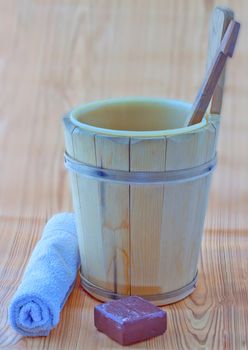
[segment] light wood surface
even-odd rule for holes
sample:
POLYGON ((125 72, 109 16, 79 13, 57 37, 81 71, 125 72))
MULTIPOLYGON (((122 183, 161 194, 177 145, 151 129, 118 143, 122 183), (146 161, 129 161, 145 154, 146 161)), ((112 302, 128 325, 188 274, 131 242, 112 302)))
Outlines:
MULTIPOLYGON (((95 99, 127 95, 140 95, 163 96, 192 101, 204 75, 207 51, 208 22, 214 1, 111 0, 91 1, 63 0, 59 1, 45 0, 2 1, 0 3, 0 66, 1 82, 0 141, 1 145, 0 188, 1 232, 0 239, 0 349, 117 349, 121 347, 94 329, 93 321, 93 307, 97 302, 84 293, 77 284, 62 313, 59 325, 47 338, 22 338, 7 326, 7 306, 16 289, 33 248, 39 237, 45 221, 55 212, 71 210, 71 200, 66 172, 63 166, 64 141, 61 118, 72 106, 95 99)), ((166 307, 168 314, 168 331, 164 336, 130 347, 136 349, 246 349, 248 345, 248 289, 247 285, 248 263, 247 245, 248 217, 247 213, 248 195, 247 175, 248 167, 248 137, 247 99, 248 85, 247 46, 248 5, 246 0, 229 0, 224 3, 233 9, 242 26, 234 57, 228 64, 219 143, 218 167, 213 180, 199 268, 199 281, 195 292, 182 302, 166 307)))
MULTIPOLYGON (((162 221, 161 227, 165 228, 162 236, 160 250, 161 269, 159 277, 159 281, 162 286, 176 290, 192 281, 197 271, 196 270, 199 249, 202 239, 201 235, 206 207, 210 181, 210 177, 204 177, 194 182, 181 183, 174 187, 168 186, 164 186, 164 194, 162 221), (176 264, 168 264, 170 261, 176 264)), ((200 164, 203 164, 214 158, 218 136, 219 122, 219 117, 211 117, 212 121, 206 127, 192 133, 167 137, 166 164, 165 170, 183 169, 189 167, 194 167, 200 164)))
MULTIPOLYGON (((164 197, 163 190, 164 185, 146 186, 132 185, 130 188, 130 226, 131 254, 131 289, 132 294, 149 295, 159 294, 164 292, 161 288, 158 278, 158 274, 160 263, 160 243, 163 229, 161 221, 164 197)), ((165 137, 144 140, 140 139, 131 139, 130 148, 130 171, 161 171, 165 170, 166 141, 165 137)))
MULTIPOLYGON (((104 253, 104 266, 107 273, 106 279, 110 282, 107 286, 107 289, 120 294, 130 294, 130 281, 129 254, 128 254, 130 242, 129 241, 129 184, 117 184, 98 182, 100 197, 100 205, 102 212, 102 230, 101 234, 103 241, 102 250, 104 253)), ((97 161, 97 166, 103 168, 125 170, 129 171, 129 139, 125 138, 113 138, 100 135, 95 135, 95 145, 97 161)), ((100 260, 95 259, 95 263, 100 260)))

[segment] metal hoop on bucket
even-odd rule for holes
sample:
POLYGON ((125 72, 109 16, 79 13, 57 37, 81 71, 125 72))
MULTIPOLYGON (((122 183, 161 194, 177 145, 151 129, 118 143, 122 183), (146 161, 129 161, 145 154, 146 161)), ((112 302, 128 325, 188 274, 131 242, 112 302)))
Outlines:
POLYGON ((216 155, 209 161, 205 163, 198 166, 185 169, 174 170, 164 171, 125 171, 121 170, 105 169, 97 167, 78 161, 65 152, 64 157, 65 167, 73 172, 79 175, 94 179, 100 181, 106 181, 111 182, 147 185, 153 184, 174 183, 190 181, 198 179, 206 176, 212 173, 215 168, 217 163, 217 159, 216 155))
MULTIPOLYGON (((195 290, 198 279, 198 271, 197 271, 192 281, 187 284, 179 289, 164 293, 160 294, 148 295, 139 295, 148 300, 156 305, 167 305, 178 301, 183 299, 189 295, 195 290)), ((80 273, 81 285, 84 289, 96 298, 103 301, 107 301, 113 299, 117 299, 125 297, 126 295, 119 294, 115 292, 103 289, 88 280, 80 273)))

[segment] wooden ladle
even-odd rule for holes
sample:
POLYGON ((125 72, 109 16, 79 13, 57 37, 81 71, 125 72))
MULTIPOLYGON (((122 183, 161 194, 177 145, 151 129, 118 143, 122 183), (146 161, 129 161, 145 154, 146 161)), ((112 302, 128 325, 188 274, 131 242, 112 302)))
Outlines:
POLYGON ((225 33, 215 57, 211 65, 201 86, 197 96, 187 117, 185 122, 185 126, 194 125, 192 124, 200 123, 206 111, 210 101, 213 95, 214 91, 219 79, 224 68, 228 57, 232 57, 237 39, 240 27, 240 23, 233 20, 231 20, 225 33))
MULTIPOLYGON (((208 51, 207 64, 207 70, 209 69, 214 58, 216 54, 224 35, 231 20, 234 19, 234 12, 230 8, 222 6, 217 6, 214 10, 211 17, 211 23, 209 29, 208 51)), ((225 68, 224 68, 218 81, 216 86, 210 103, 208 109, 209 114, 213 114, 220 115, 221 111, 225 78, 225 68)))

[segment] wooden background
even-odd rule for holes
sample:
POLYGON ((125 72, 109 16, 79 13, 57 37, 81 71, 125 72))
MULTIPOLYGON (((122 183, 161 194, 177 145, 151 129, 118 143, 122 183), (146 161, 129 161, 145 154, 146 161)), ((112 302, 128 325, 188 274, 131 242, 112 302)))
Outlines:
MULTIPOLYGON (((192 101, 205 71, 209 15, 216 1, 181 0, 0 0, 0 215, 0 349, 119 349, 119 345, 97 332, 93 325, 93 307, 97 303, 84 293, 77 284, 62 313, 59 325, 47 338, 22 338, 7 326, 7 306, 18 285, 33 248, 39 238, 44 224, 49 217, 56 212, 72 210, 67 177, 63 164, 63 151, 64 147, 61 116, 74 105, 95 99, 127 95, 140 95, 163 96, 192 101)), ((219 164, 213 179, 201 257, 199 264, 199 282, 196 291, 184 301, 167 307, 169 322, 168 332, 163 336, 135 345, 132 349, 247 349, 248 309, 248 236, 248 180, 248 119, 247 115, 248 87, 248 46, 247 42, 248 4, 246 0, 224 2, 234 9, 242 27, 234 59, 228 61, 228 68, 218 156, 219 164)))

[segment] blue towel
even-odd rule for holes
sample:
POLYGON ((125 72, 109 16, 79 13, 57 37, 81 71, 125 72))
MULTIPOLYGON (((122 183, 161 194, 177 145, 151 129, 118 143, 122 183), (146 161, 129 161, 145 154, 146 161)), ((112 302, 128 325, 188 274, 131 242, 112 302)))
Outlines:
POLYGON ((9 323, 16 331, 25 336, 46 336, 59 323, 60 313, 74 285, 79 265, 79 256, 74 214, 70 213, 62 213, 56 215, 49 220, 45 227, 41 238, 37 244, 32 254, 25 271, 22 281, 15 294, 9 306, 9 323))

